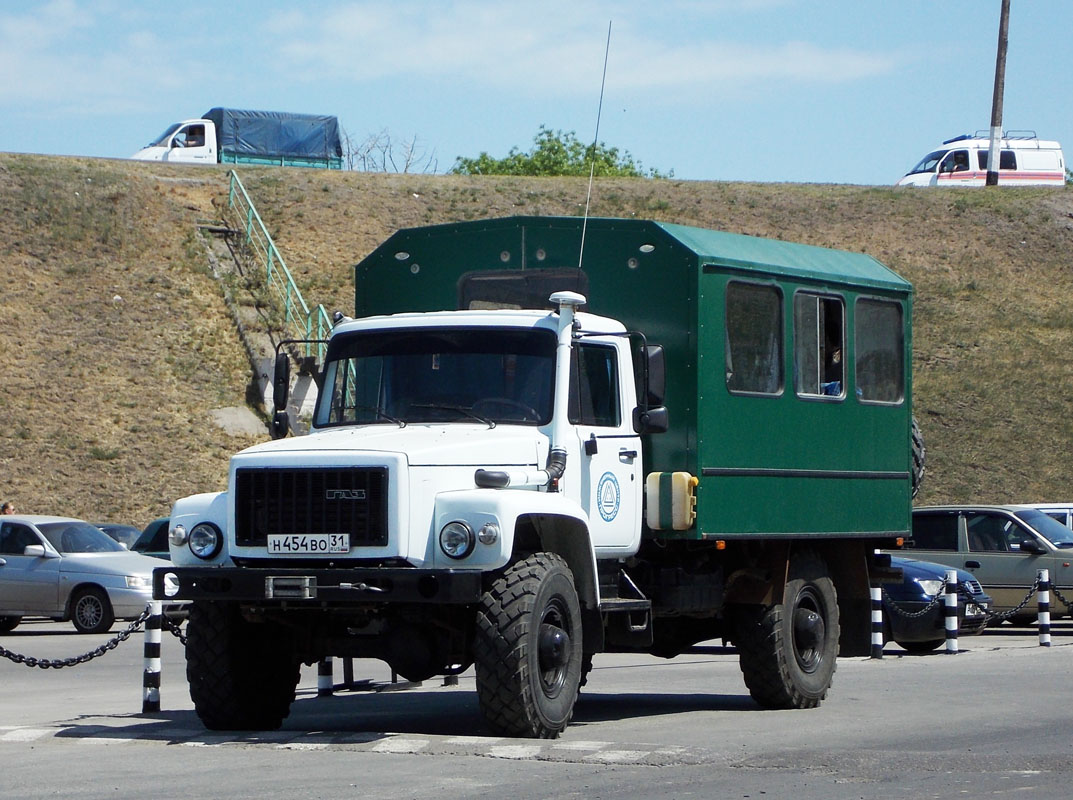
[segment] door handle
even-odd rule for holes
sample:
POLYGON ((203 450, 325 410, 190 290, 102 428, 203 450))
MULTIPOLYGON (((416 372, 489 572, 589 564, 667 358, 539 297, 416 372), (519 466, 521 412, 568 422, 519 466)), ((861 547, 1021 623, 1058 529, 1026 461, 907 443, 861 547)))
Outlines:
POLYGON ((980 567, 980 562, 973 560, 969 560, 965 562, 965 567, 968 569, 976 569, 980 567))
POLYGON ((619 454, 619 459, 636 459, 638 454, 637 450, 632 450, 620 449, 619 454))

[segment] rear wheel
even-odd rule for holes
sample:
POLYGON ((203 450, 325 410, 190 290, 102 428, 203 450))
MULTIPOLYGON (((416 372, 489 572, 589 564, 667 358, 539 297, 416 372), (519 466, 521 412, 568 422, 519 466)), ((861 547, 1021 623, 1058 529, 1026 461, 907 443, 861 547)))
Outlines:
POLYGON ((87 587, 77 591, 71 601, 71 619, 77 630, 82 633, 102 633, 108 631, 112 626, 115 620, 113 608, 105 591, 97 587, 87 587))
POLYGON ((839 614, 834 586, 823 560, 813 552, 803 552, 792 556, 783 602, 772 606, 740 606, 734 616, 735 642, 739 651, 739 665, 751 696, 763 706, 771 708, 814 708, 823 700, 832 682, 835 669, 839 635, 839 614))
POLYGON ((486 722, 501 735, 535 738, 556 738, 568 725, 577 699, 583 666, 581 613, 571 571, 560 556, 549 553, 537 553, 515 564, 502 575, 483 596, 477 618, 477 632, 474 645, 478 697, 486 722))
POLYGON ((0 616, 0 634, 6 633, 11 631, 21 622, 21 616, 0 616))
POLYGON ((289 712, 299 678, 299 665, 288 635, 278 626, 267 623, 250 623, 242 618, 237 607, 231 604, 195 603, 191 606, 187 630, 187 676, 196 712, 207 728, 214 730, 267 730, 279 728, 289 712))

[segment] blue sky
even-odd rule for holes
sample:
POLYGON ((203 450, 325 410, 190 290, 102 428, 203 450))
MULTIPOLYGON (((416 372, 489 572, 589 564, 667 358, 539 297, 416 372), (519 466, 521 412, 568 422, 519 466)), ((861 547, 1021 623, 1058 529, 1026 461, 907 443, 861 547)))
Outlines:
MULTIPOLYGON (((196 117, 213 106, 334 114, 354 142, 384 131, 397 144, 412 139, 442 173, 461 155, 505 155, 513 145, 527 150, 541 124, 591 142, 595 129, 608 22, 612 33, 599 140, 629 152, 641 163, 684 179, 892 184, 941 139, 989 127, 1000 0, 736 0, 541 0, 456 0, 331 0, 305 3, 245 0, 136 3, 122 0, 0 2, 0 151, 120 157, 133 153, 175 120, 196 117)), ((1073 148, 1073 47, 1073 3, 1068 0, 1012 0, 1003 127, 1031 130, 1073 148)))

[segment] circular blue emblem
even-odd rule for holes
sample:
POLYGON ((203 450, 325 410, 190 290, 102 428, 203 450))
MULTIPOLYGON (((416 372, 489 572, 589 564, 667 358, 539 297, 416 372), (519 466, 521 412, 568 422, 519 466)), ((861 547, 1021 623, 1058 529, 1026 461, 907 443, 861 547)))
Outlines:
POLYGON ((597 504, 601 518, 607 522, 613 521, 619 512, 620 504, 620 488, 616 476, 610 472, 605 472, 601 477, 597 489, 597 504))

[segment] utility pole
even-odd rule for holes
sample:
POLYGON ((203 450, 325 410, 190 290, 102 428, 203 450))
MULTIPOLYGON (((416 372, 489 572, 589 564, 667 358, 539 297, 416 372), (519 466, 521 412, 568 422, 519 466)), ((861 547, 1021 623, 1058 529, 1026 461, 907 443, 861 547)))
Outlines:
POLYGON ((988 162, 986 178, 986 186, 998 186, 1000 160, 999 143, 1001 135, 1003 107, 1004 80, 1008 39, 1008 31, 1010 0, 1002 0, 997 52, 995 77, 992 108, 988 162))

